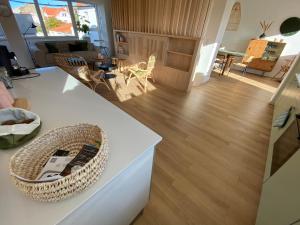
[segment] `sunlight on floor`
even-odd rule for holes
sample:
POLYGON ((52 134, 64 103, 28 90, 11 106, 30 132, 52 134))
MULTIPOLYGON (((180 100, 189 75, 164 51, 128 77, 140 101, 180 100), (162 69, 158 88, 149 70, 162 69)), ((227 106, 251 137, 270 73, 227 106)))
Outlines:
POLYGON ((124 74, 116 69, 116 70, 112 71, 111 73, 116 75, 116 77, 112 79, 107 80, 108 85, 110 86, 111 90, 109 91, 103 86, 98 86, 96 92, 108 100, 112 101, 116 101, 123 102, 139 96, 146 95, 150 92, 157 89, 151 81, 151 79, 148 80, 147 88, 147 92, 144 92, 144 80, 139 81, 138 79, 134 78, 131 80, 128 86, 126 85, 125 78, 124 74))
POLYGON ((152 83, 148 81, 147 92, 144 92, 143 87, 144 89, 143 83, 138 81, 137 79, 133 79, 127 87, 125 83, 125 82, 121 84, 121 87, 116 93, 120 102, 123 102, 131 99, 148 93, 154 90, 156 90, 156 88, 152 83))
MULTIPOLYGON (((278 89, 277 88, 272 86, 265 83, 260 82, 253 79, 248 78, 244 76, 240 75, 230 72, 228 75, 228 77, 235 79, 248 84, 259 88, 272 93, 276 93, 274 92, 278 89)), ((268 79, 267 77, 266 79, 268 79)))

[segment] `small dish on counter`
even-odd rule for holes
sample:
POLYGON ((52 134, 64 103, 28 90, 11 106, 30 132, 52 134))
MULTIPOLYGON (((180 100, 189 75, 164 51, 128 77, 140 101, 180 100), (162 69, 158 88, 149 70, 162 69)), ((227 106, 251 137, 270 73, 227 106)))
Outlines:
POLYGON ((41 122, 40 117, 36 114, 32 112, 19 108, 8 108, 0 110, 0 149, 8 149, 17 147, 27 142, 36 136, 40 130, 41 126, 41 122))

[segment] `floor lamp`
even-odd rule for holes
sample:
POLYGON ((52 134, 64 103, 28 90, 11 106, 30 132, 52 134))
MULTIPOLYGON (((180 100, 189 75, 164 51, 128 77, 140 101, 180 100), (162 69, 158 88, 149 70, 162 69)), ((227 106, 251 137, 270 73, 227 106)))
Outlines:
POLYGON ((31 29, 33 29, 37 27, 34 23, 31 23, 30 25, 23 34, 25 41, 27 47, 31 58, 34 64, 35 67, 36 63, 34 57, 33 57, 31 52, 30 49, 30 48, 28 44, 27 40, 25 36, 27 32, 31 29))

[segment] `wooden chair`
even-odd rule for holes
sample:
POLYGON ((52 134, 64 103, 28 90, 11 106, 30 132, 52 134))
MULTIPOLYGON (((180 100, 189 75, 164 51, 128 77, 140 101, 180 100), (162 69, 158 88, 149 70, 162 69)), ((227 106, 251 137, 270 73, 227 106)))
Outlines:
POLYGON ((225 64, 226 58, 224 55, 219 54, 218 53, 214 63, 214 69, 219 69, 220 73, 222 71, 225 64))
POLYGON ((93 71, 89 69, 88 64, 84 58, 80 56, 74 54, 60 53, 56 53, 52 55, 54 55, 54 59, 57 65, 58 66, 68 73, 75 77, 75 78, 79 80, 90 87, 94 90, 96 90, 96 87, 100 84, 102 84, 106 86, 109 91, 111 89, 110 88, 103 77, 104 77, 105 73, 103 70, 93 71))
POLYGON ((231 66, 233 65, 243 68, 242 73, 243 71, 242 75, 246 75, 245 74, 247 71, 248 65, 254 58, 254 56, 250 56, 245 60, 243 61, 245 62, 234 62, 234 59, 230 62, 228 74, 229 74, 231 70, 231 66))
POLYGON ((153 75, 153 70, 155 66, 156 58, 154 55, 151 55, 148 60, 148 63, 144 62, 140 62, 135 66, 128 68, 129 76, 126 81, 126 83, 127 87, 131 79, 135 77, 139 80, 141 77, 141 79, 145 79, 144 86, 144 90, 146 93, 147 89, 148 78, 150 78, 155 82, 153 75))

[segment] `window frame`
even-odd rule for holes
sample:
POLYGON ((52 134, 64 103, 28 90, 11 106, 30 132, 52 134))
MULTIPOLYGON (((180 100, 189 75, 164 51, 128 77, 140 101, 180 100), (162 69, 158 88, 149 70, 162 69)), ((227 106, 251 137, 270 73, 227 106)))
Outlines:
MULTIPOLYGON (((42 30, 44 36, 40 36, 30 37, 28 36, 27 38, 37 39, 41 39, 45 38, 49 39, 64 38, 79 38, 74 11, 72 3, 75 2, 80 2, 82 1, 73 0, 60 0, 67 3, 67 5, 70 15, 73 29, 74 33, 73 35, 66 35, 60 36, 62 35, 56 36, 48 35, 48 33, 45 24, 42 14, 39 2, 37 1, 39 0, 32 0, 35 7, 36 12, 39 19, 42 30)), ((98 29, 97 29, 100 39, 100 33, 99 22, 98 22, 100 18, 98 12, 98 8, 96 4, 92 3, 88 3, 94 7, 96 12, 98 29)), ((82 3, 87 3, 85 2, 83 0, 82 3)), ((0 38, 1 40, 1 36, 0 38)))
POLYGON ((72 13, 74 17, 74 20, 76 28, 77 35, 78 37, 78 31, 76 23, 75 15, 72 3, 81 3, 88 4, 94 7, 95 8, 95 12, 97 20, 97 28, 95 29, 98 33, 99 38, 98 41, 102 40, 101 39, 101 27, 100 29, 101 24, 101 20, 99 12, 99 10, 98 6, 94 3, 85 2, 84 0, 83 1, 77 0, 66 0, 71 3, 70 4, 72 8, 72 13))

